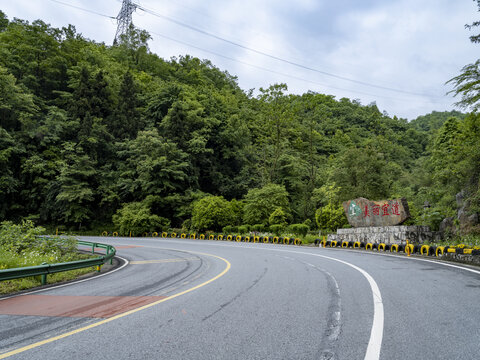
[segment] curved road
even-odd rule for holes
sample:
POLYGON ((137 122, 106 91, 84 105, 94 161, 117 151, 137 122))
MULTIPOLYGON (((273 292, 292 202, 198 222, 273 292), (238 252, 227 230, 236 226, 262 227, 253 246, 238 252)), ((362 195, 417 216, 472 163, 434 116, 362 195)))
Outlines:
POLYGON ((67 359, 90 358, 115 359, 405 359, 480 359, 480 271, 444 263, 355 251, 278 245, 154 238, 85 238, 91 241, 107 242, 117 247, 117 255, 129 261, 122 269, 80 282, 0 300, 0 359, 67 359))

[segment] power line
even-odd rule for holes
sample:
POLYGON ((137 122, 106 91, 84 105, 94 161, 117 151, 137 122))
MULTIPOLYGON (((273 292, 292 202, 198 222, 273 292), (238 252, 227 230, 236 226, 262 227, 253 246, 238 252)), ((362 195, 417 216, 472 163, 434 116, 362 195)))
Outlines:
MULTIPOLYGON (((406 101, 410 102, 411 100, 396 98, 359 91, 342 88, 324 84, 311 80, 284 73, 274 70, 266 68, 246 62, 233 58, 227 56, 210 50, 205 49, 189 43, 152 31, 148 32, 166 39, 186 46, 192 48, 224 58, 228 60, 252 67, 260 70, 280 75, 301 81, 328 88, 359 94, 380 98, 398 101, 406 101)), ((435 102, 440 102, 438 101, 432 101, 435 102)), ((149 30, 143 29, 147 31, 149 30)))
POLYGON ((107 15, 94 11, 80 7, 67 3, 57 0, 48 0, 59 4, 60 4, 86 12, 111 19, 116 19, 116 17, 111 16, 107 15))
MULTIPOLYGON (((152 31, 149 31, 153 34, 184 45, 193 48, 239 63, 261 70, 309 83, 329 88, 348 92, 358 94, 393 100, 407 101, 409 100, 368 93, 356 90, 352 90, 324 84, 310 80, 287 74, 252 64, 233 58, 178 40, 152 31)), ((169 18, 160 14, 157 14, 135 3, 131 3, 132 6, 150 14, 160 17, 196 31, 235 45, 284 62, 290 63, 290 61, 279 58, 256 50, 217 36, 174 19, 169 18)), ((50 1, 107 18, 118 20, 118 17, 122 14, 122 10, 117 17, 111 16, 63 2, 58 0, 50 0, 50 1)), ((367 84, 369 86, 386 89, 403 93, 407 95, 440 99, 438 96, 431 96, 426 94, 422 94, 387 88, 382 87, 371 84, 367 84)), ((315 69, 311 69, 302 65, 298 64, 298 66, 316 72, 325 73, 315 69)), ((122 9, 124 1, 130 2, 132 0, 116 0, 122 3, 122 9)), ((351 81, 363 84, 365 83, 349 79, 351 81)), ((335 77, 342 78, 331 74, 335 77)), ((291 62, 293 65, 297 63, 291 62)), ((431 102, 439 102, 433 100, 431 102)))
POLYGON ((206 31, 182 22, 141 6, 137 5, 137 8, 149 14, 163 19, 202 34, 241 48, 284 63, 307 70, 322 74, 327 76, 346 81, 356 83, 361 85, 410 95, 426 97, 437 97, 431 95, 407 91, 403 90, 369 83, 353 79, 327 72, 314 68, 276 56, 238 43, 206 31))

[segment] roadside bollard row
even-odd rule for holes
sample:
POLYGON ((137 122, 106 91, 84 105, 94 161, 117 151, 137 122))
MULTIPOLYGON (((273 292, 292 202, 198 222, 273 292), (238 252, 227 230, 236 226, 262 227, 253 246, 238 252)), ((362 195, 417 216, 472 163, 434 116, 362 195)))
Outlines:
MULTIPOLYGON (((266 243, 290 245, 302 245, 302 241, 300 238, 296 238, 272 236, 247 236, 232 234, 225 235, 223 234, 212 234, 208 235, 204 234, 188 233, 162 232, 160 233, 156 232, 148 233, 146 232, 141 235, 144 237, 157 237, 168 238, 191 239, 207 240, 226 241, 253 243, 266 243)), ((115 237, 119 236, 118 232, 110 232, 104 231, 101 236, 111 236, 115 237)), ((315 245, 320 244, 320 239, 315 239, 315 245)), ((133 233, 128 235, 133 236, 133 233)))
POLYGON ((438 246, 432 245, 410 244, 395 244, 375 243, 365 242, 343 241, 335 241, 323 240, 318 242, 322 247, 343 248, 362 249, 374 251, 379 251, 397 253, 402 252, 408 254, 414 254, 439 257, 449 253, 454 254, 480 255, 480 246, 471 247, 462 244, 454 246, 438 246))

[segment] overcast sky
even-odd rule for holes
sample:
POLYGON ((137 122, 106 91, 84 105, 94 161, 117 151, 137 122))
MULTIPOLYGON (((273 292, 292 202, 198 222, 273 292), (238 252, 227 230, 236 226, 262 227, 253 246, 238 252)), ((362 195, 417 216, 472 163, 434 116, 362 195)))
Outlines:
MULTIPOLYGON (((468 38, 471 33, 463 26, 480 18, 475 0, 230 0, 135 0, 138 4, 160 16, 138 10, 133 15, 133 24, 151 33, 150 50, 164 58, 188 54, 211 61, 216 66, 238 77, 238 83, 244 90, 264 88, 275 83, 288 83, 289 92, 299 94, 309 90, 333 95, 338 99, 345 97, 358 100, 365 105, 375 101, 380 110, 410 120, 435 110, 442 111, 454 109, 455 98, 445 94, 452 88, 444 83, 458 74, 464 65, 474 62, 479 56, 480 45, 471 44, 468 38), (166 17, 240 45, 238 46, 177 24, 166 17), (259 52, 281 59, 274 59, 259 52)), ((113 17, 117 16, 121 7, 121 0, 0 0, 0 8, 11 20, 15 17, 30 21, 41 19, 57 28, 71 24, 87 38, 110 45, 116 33, 116 21, 59 3, 65 3, 113 17)))

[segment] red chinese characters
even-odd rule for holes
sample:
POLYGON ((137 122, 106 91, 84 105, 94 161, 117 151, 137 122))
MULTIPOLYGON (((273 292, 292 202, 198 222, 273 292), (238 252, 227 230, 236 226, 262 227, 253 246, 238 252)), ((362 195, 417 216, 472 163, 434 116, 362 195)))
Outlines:
POLYGON ((390 215, 388 210, 389 206, 389 204, 388 203, 384 203, 386 204, 382 205, 382 216, 386 216, 390 215))
POLYGON ((398 202, 396 202, 392 204, 388 203, 385 203, 381 206, 375 203, 369 207, 369 205, 364 205, 363 216, 364 218, 374 216, 384 216, 395 215, 400 216, 400 206, 398 202))
POLYGON ((370 214, 369 210, 368 205, 366 205, 364 211, 364 217, 369 217, 370 215, 370 214))
POLYGON ((392 211, 391 215, 396 215, 400 216, 399 210, 399 206, 398 202, 395 202, 392 206, 392 211))

